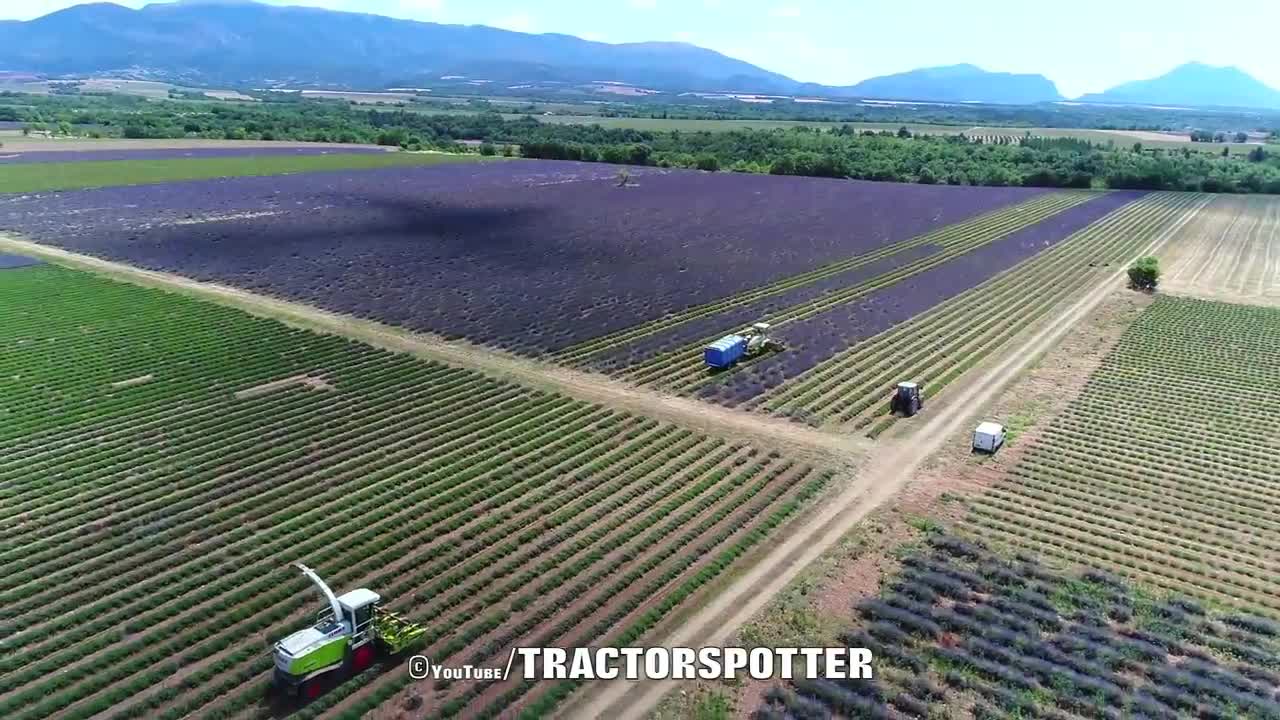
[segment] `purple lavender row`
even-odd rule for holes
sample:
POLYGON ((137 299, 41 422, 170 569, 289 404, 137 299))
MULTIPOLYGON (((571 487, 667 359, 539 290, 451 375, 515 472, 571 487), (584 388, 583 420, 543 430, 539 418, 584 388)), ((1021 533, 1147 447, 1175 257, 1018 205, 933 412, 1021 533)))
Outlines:
POLYGON ((267 156, 304 156, 350 154, 373 154, 387 152, 386 149, 363 146, 342 147, 320 146, 316 147, 294 146, 274 147, 256 146, 258 147, 125 149, 117 150, 48 150, 26 151, 10 150, 0 147, 0 165, 63 163, 91 161, 142 160, 267 156))
POLYGON ((657 355, 679 349, 699 340, 738 331, 774 312, 816 299, 825 294, 856 285, 915 261, 941 252, 945 248, 935 244, 926 244, 906 249, 862 266, 745 305, 732 308, 724 312, 685 323, 614 348, 592 359, 591 365, 602 371, 639 364, 652 359, 657 355))
POLYGON ((1143 192, 1110 192, 1090 200, 881 290, 874 292, 858 301, 839 306, 819 315, 781 327, 774 333, 785 343, 786 351, 752 364, 720 381, 701 387, 699 396, 732 406, 739 405, 808 371, 859 342, 889 329, 991 278, 1025 259, 1053 246, 1080 229, 1142 196, 1143 192))
POLYGON ((633 168, 628 186, 618 187, 616 166, 552 161, 510 161, 315 173, 276 177, 238 178, 0 197, 0 226, 73 250, 312 303, 325 308, 532 354, 558 349, 723 298, 1043 194, 1041 189, 931 186, 633 168))

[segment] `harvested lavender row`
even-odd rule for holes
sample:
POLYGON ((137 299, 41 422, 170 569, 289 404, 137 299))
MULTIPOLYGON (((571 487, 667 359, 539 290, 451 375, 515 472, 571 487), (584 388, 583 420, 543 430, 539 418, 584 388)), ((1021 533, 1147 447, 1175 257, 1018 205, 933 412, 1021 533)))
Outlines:
POLYGON ((884 258, 817 281, 803 285, 783 293, 766 297, 751 304, 735 307, 725 312, 691 321, 619 346, 593 359, 592 364, 595 368, 606 370, 638 364, 664 352, 672 351, 704 338, 745 326, 783 308, 813 300, 824 294, 861 283, 910 263, 941 252, 944 247, 934 244, 927 244, 905 249, 884 258))
POLYGON ((781 327, 774 333, 785 343, 787 350, 753 364, 701 388, 698 395, 730 406, 741 404, 813 368, 860 341, 885 331, 988 279, 1064 239, 1109 213, 1141 197, 1145 192, 1106 193, 923 272, 868 295, 857 301, 838 306, 819 315, 781 327))
POLYGON ((1042 189, 930 186, 634 168, 626 185, 619 183, 617 166, 551 161, 516 161, 487 164, 460 164, 186 182, 0 198, 0 227, 72 250, 311 303, 329 309, 533 354, 557 349, 734 294, 1044 194, 1042 189))
POLYGON ((315 147, 297 146, 267 147, 258 146, 254 147, 126 149, 116 150, 60 150, 10 151, 0 148, 0 165, 63 163, 94 161, 145 160, 269 156, 299 156, 385 153, 387 149, 362 146, 342 147, 320 146, 315 147))

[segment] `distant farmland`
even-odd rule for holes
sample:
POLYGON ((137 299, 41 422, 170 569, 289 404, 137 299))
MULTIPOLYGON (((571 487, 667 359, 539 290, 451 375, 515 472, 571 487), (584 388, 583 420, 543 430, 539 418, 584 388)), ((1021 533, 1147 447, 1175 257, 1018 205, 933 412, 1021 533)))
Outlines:
MULTIPOLYGON (((535 115, 537 121, 553 124, 597 124, 603 127, 659 131, 669 130, 690 131, 726 131, 740 129, 781 129, 797 127, 807 127, 828 129, 847 125, 862 130, 895 132, 904 126, 913 133, 928 134, 957 134, 968 131, 969 127, 916 123, 878 123, 802 121, 783 120, 681 119, 630 117, 606 117, 587 115, 535 115)), ((508 120, 524 116, 509 114, 508 120)))

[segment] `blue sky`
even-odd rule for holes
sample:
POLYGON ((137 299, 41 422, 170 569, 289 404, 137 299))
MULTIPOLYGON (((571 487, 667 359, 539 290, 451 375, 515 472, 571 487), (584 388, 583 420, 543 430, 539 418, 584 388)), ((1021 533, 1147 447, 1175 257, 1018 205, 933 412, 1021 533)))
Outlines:
MULTIPOLYGON (((675 40, 692 42, 802 80, 845 85, 873 76, 924 66, 968 62, 993 70, 1044 73, 1068 96, 1103 90, 1119 82, 1158 75, 1187 60, 1197 60, 1217 65, 1236 65, 1280 89, 1280 53, 1274 52, 1276 32, 1280 25, 1280 1, 1256 2, 1215 11, 1201 0, 1074 0, 1068 3, 1033 0, 987 0, 977 3, 938 0, 616 0, 270 0, 275 4, 311 5, 446 23, 485 24, 528 32, 562 32, 604 42, 675 40)), ((76 3, 63 0, 0 0, 0 17, 27 19, 76 3)), ((126 0, 122 4, 138 7, 146 3, 126 0)))

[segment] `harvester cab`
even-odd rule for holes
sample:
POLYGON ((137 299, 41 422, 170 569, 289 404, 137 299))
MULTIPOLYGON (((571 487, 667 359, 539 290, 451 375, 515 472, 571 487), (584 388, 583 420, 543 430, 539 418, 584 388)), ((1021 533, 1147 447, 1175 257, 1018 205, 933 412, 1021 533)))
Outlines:
POLYGON ((381 608, 379 594, 365 588, 355 589, 338 597, 317 574, 305 565, 298 564, 298 568, 317 586, 330 606, 321 612, 314 626, 293 633, 274 644, 275 683, 290 693, 310 698, 318 694, 321 686, 320 677, 344 668, 358 673, 370 666, 378 653, 395 654, 425 633, 425 629, 381 608))
POLYGON ((891 401, 891 413, 895 414, 900 413, 905 417, 912 417, 923 409, 923 399, 918 384, 914 382, 900 382, 898 385, 891 401))
POLYGON ((772 326, 768 323, 761 322, 755 323, 743 334, 747 339, 747 355, 753 355, 762 352, 774 346, 775 342, 768 336, 768 332, 772 326))

